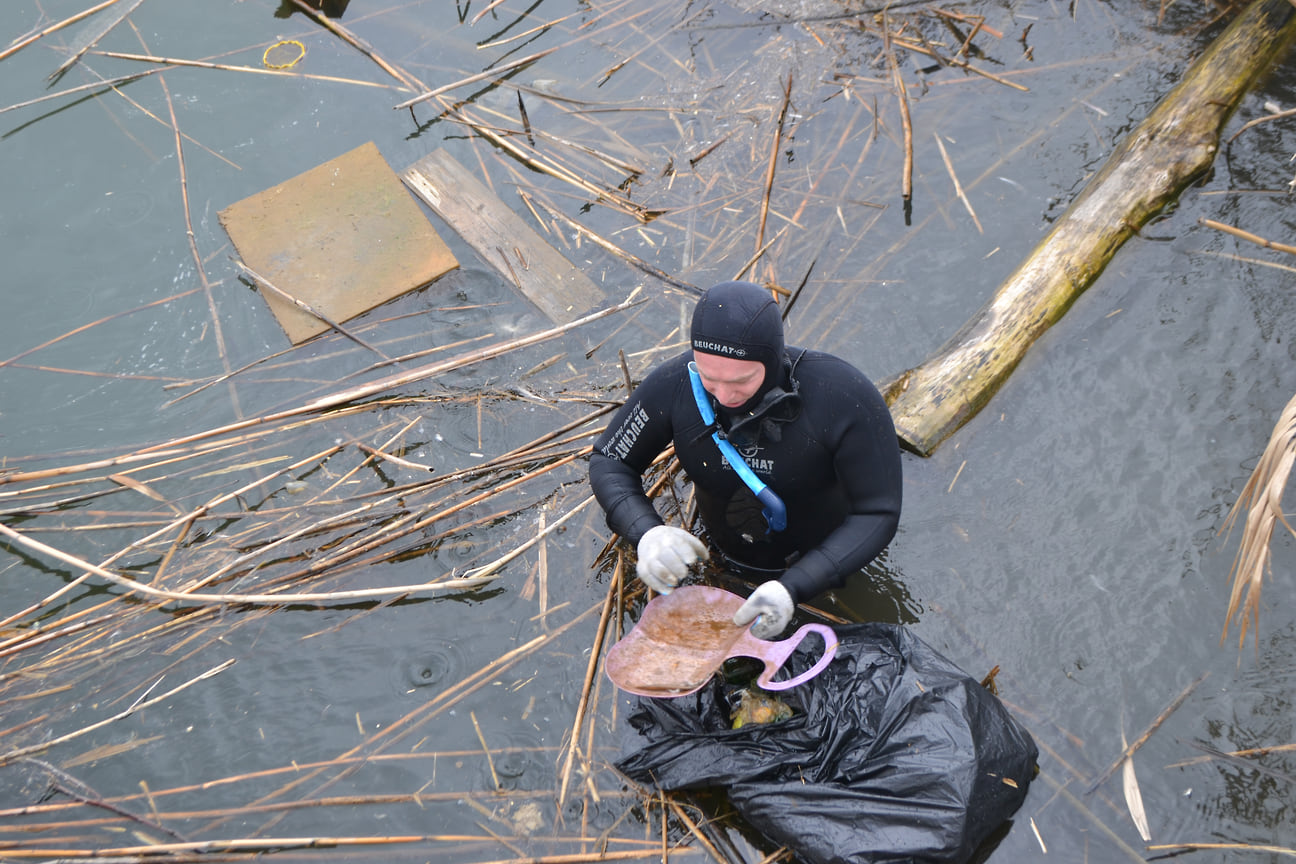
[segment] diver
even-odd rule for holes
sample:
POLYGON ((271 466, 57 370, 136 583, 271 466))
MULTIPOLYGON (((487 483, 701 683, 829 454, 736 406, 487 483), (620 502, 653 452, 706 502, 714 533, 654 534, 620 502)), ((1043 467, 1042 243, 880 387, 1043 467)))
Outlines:
POLYGON ((691 349, 651 370, 594 445, 589 461, 590 483, 610 528, 637 548, 637 576, 655 592, 669 593, 697 562, 711 558, 707 543, 682 528, 666 525, 645 493, 641 475, 670 444, 694 489, 707 537, 728 570, 759 584, 733 618, 760 639, 773 639, 784 631, 797 605, 841 585, 883 551, 896 533, 901 509, 902 475, 899 447, 888 407, 874 384, 850 363, 824 352, 785 346, 782 317, 770 292, 749 282, 724 282, 709 289, 695 306, 691 327, 691 349))

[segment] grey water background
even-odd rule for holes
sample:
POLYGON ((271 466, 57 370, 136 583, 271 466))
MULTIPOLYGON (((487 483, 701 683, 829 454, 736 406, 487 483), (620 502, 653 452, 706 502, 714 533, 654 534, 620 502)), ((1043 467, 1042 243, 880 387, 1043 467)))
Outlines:
MULTIPOLYGON (((1121 138, 1154 106, 1217 30, 1198 30, 1211 13, 1195 5, 1118 3, 1032 1, 961 7, 1004 35, 984 38, 984 66, 1030 90, 909 59, 903 64, 915 126, 914 217, 907 225, 900 206, 899 120, 875 39, 845 40, 833 29, 845 3, 505 3, 474 25, 485 3, 355 1, 339 21, 432 87, 537 49, 565 46, 518 75, 534 129, 652 160, 631 196, 669 215, 641 227, 504 158, 431 110, 393 111, 407 96, 371 61, 300 14, 280 18, 274 0, 146 0, 99 48, 257 67, 268 44, 298 38, 307 54, 293 70, 380 86, 179 67, 111 92, 84 93, 0 114, 0 243, 6 310, 0 321, 0 446, 6 467, 70 462, 167 440, 317 395, 368 361, 337 338, 306 349, 280 373, 175 398, 214 376, 288 347, 263 301, 238 279, 217 211, 372 139, 396 171, 443 146, 527 218, 516 188, 548 190, 566 213, 673 276, 699 286, 730 277, 755 251, 754 217, 785 79, 796 85, 765 238, 786 232, 758 273, 791 287, 811 275, 789 318, 789 340, 841 353, 878 380, 918 363, 956 331, 1040 238, 1121 138), (204 292, 187 236, 167 92, 180 130, 193 236, 212 290, 204 292), (982 229, 957 198, 934 136, 940 135, 982 229), (559 23, 505 48, 478 48, 546 22, 559 23)), ((1098 281, 1039 342, 984 411, 927 459, 907 455, 902 530, 871 579, 831 598, 838 612, 902 621, 978 678, 997 664, 1002 696, 1043 744, 1042 775, 989 860, 1113 861, 1149 856, 1124 810, 1118 776, 1091 794, 1086 786, 1197 677, 1210 673, 1135 756, 1154 843, 1296 844, 1291 751, 1267 754, 1252 768, 1203 753, 1295 744, 1296 543, 1279 529, 1255 645, 1220 644, 1233 548, 1219 531, 1296 383, 1294 262, 1199 225, 1207 217, 1291 244, 1292 120, 1250 128, 1222 149, 1212 174, 1122 249, 1098 281)), ((90 747, 143 739, 132 751, 69 768, 102 795, 136 793, 338 756, 449 681, 474 671, 546 627, 522 589, 535 556, 520 558, 491 589, 378 608, 324 607, 230 616, 230 633, 204 666, 232 656, 239 664, 158 707, 42 757, 62 765, 90 747)), ((434 722, 422 748, 451 754, 427 762, 376 763, 340 784, 351 794, 426 794, 427 806, 361 805, 296 811, 266 834, 284 836, 477 834, 483 813, 464 802, 492 785, 479 742, 519 748, 506 797, 482 799, 499 815, 538 801, 545 828, 512 844, 543 855, 550 834, 646 833, 611 797, 559 810, 553 793, 582 685, 596 617, 574 628, 555 653, 522 665, 434 722)), ((638 376, 663 352, 692 297, 571 236, 557 244, 617 302, 641 285, 649 304, 569 336, 566 361, 526 385, 551 398, 570 390, 617 394, 620 348, 638 376)), ((481 333, 526 334, 549 324, 442 225, 464 269, 370 318, 364 332, 407 351, 481 333)), ((476 411, 428 408, 418 458, 454 465, 506 450, 559 424, 562 413, 536 407, 533 427, 477 420, 476 411)), ((0 62, 0 108, 142 65, 92 53, 56 86, 46 83, 76 28, 0 62)), ((593 516, 549 549, 551 605, 584 609, 603 597, 605 576, 592 565, 607 536, 593 516)), ((438 553, 347 576, 346 587, 420 582, 473 550, 535 533, 529 513, 438 553)), ((7 546, 0 570, 5 615, 47 595, 76 573, 7 546)), ((132 541, 130 532, 61 532, 55 513, 21 522, 48 543, 93 559, 132 541)), ((1 44, 88 7, 83 2, 7 0, 1 44)), ((557 350, 551 345, 455 373, 447 387, 503 387, 557 350)), ((1224 133, 1296 100, 1290 60, 1249 94, 1224 133)), ((92 691, 44 702, 55 735, 111 714, 92 691)), ((467 848, 430 842, 382 859, 494 861, 516 853, 491 841, 467 848)), ((460 92, 501 122, 518 123, 513 91, 478 85, 460 92)), ((37 793, 8 765, 0 808, 30 804, 37 793)), ((243 814, 209 830, 221 838, 259 830, 265 817, 243 814)), ((148 657, 109 655, 101 676, 119 682, 148 657)), ((1200 851, 1192 860, 1278 860, 1257 852, 1200 851)), ((7 702, 5 730, 31 718, 23 702, 7 702)))

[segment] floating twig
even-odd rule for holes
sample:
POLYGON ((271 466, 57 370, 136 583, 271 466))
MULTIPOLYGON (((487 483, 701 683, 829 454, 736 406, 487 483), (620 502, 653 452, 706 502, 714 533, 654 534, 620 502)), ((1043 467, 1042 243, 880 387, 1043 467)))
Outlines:
MULTIPOLYGON (((235 664, 235 659, 229 659, 182 684, 156 697, 135 703, 122 712, 67 734, 26 747, 0 754, 0 765, 6 764, 21 757, 40 752, 106 726, 118 720, 126 718, 137 711, 157 704, 199 682, 216 675, 235 664)), ((0 529, 8 534, 8 529, 0 524, 0 529)))
POLYGON ((451 83, 422 93, 392 107, 397 110, 406 109, 463 86, 494 78, 499 78, 520 68, 530 64, 554 52, 559 46, 555 46, 486 70, 451 83))
POLYGON ((1296 246, 1273 242, 1265 238, 1247 231, 1207 218, 1199 218, 1198 223, 1262 247, 1290 254, 1296 254, 1296 246))
POLYGON ((135 10, 144 0, 129 0, 122 8, 115 10, 111 16, 107 16, 101 21, 84 33, 73 48, 69 57, 49 76, 49 80, 54 80, 60 76, 80 59, 88 49, 92 47, 110 31, 135 10))
POLYGON ((320 11, 302 0, 290 0, 294 5, 317 23, 374 61, 377 65, 407 88, 418 91, 423 85, 413 76, 404 70, 394 66, 378 56, 374 49, 365 43, 340 24, 334 21, 320 11))
POLYGON ((979 233, 985 233, 971 204, 963 190, 939 133, 933 133, 947 171, 953 183, 957 195, 971 216, 979 233))
POLYGON ((25 47, 37 41, 45 36, 59 31, 115 4, 119 0, 103 0, 105 1, 49 26, 19 41, 0 51, 0 60, 3 60, 25 47))
MULTIPOLYGON (((387 363, 395 362, 388 355, 361 338, 321 311, 279 288, 240 259, 230 256, 235 265, 245 272, 258 286, 269 290, 272 294, 302 310, 362 347, 376 354, 387 363)), ((228 369, 226 375, 230 374, 228 369)))
POLYGON ((1125 748, 1121 754, 1090 786, 1087 791, 1091 794, 1115 773, 1151 736, 1160 726, 1188 697, 1205 678, 1209 676, 1209 670, 1201 674, 1191 683, 1168 705, 1136 740, 1125 748))
POLYGON ((782 148, 783 130, 790 104, 793 77, 790 71, 784 86, 783 98, 778 115, 774 136, 769 156, 760 210, 756 240, 757 258, 761 254, 764 241, 764 234, 777 163, 782 148))
POLYGON ((572 767, 588 705, 590 690, 602 656, 602 649, 612 608, 617 594, 619 579, 612 579, 605 595, 599 622, 595 631, 595 638, 587 665, 580 699, 577 706, 572 730, 570 734, 563 769, 559 780, 558 805, 561 810, 565 802, 572 767))
MULTIPOLYGON (((87 53, 111 58, 155 63, 167 66, 201 68, 215 70, 241 72, 255 74, 350 84, 359 86, 386 89, 396 89, 392 85, 355 79, 248 66, 215 63, 211 62, 113 51, 94 50, 87 53)), ((150 70, 150 73, 164 70, 150 70)), ((140 73, 139 77, 146 73, 140 73)))

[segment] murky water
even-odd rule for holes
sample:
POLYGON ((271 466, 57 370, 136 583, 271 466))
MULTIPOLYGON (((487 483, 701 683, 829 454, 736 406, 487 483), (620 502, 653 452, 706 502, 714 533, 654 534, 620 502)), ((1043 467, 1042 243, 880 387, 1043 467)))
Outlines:
MULTIPOLYGON (((591 416, 571 437, 599 427, 596 412, 623 392, 620 352, 634 377, 675 348, 692 295, 578 236, 550 207, 680 282, 701 286, 733 276, 769 241, 751 276, 802 290, 789 317, 790 341, 838 352, 879 380, 922 361, 985 301, 1208 40, 1201 7, 1121 4, 1028 2, 957 9, 985 17, 974 74, 901 50, 913 125, 913 215, 906 223, 900 193, 904 135, 877 19, 846 3, 660 2, 352 3, 338 21, 381 58, 433 88, 552 46, 559 50, 510 77, 517 89, 475 83, 453 91, 480 127, 519 143, 608 191, 603 204, 425 105, 392 110, 412 95, 372 59, 299 13, 279 18, 277 0, 146 0, 56 84, 45 81, 87 26, 59 29, 0 62, 0 107, 157 65, 101 52, 201 61, 113 89, 85 90, 0 114, 0 238, 8 313, 0 320, 0 443, 7 471, 83 469, 0 486, 4 524, 43 544, 167 590, 328 592, 391 588, 382 598, 263 606, 108 601, 123 591, 94 576, 0 630, 0 753, 71 737, 33 754, 139 820, 74 803, 69 780, 29 761, 0 765, 0 843, 66 850, 245 838, 378 838, 384 843, 298 856, 486 862, 598 848, 660 857, 659 814, 608 766, 618 748, 609 685, 599 672, 582 700, 611 567, 598 558, 609 536, 587 495, 576 437, 545 452, 529 448, 543 434, 591 416), (394 365, 337 335, 292 351, 262 298, 239 277, 218 211, 371 140, 397 172, 442 146, 619 303, 635 290, 650 301, 545 342, 398 387, 365 409, 256 425, 130 462, 98 463, 551 327, 453 228, 433 218, 463 269, 354 322, 356 333, 392 358, 441 349, 394 365), (488 566, 575 510, 568 523, 500 566, 496 580, 473 590, 400 591, 488 566), (290 77, 250 72, 277 40, 299 40, 307 52, 290 77), (787 82, 792 84, 766 209, 762 206, 787 82), (626 204, 666 213, 643 223, 611 204, 619 186, 626 204), (527 447, 521 464, 491 461, 527 447)), ((1135 757, 1153 842, 1296 845, 1291 750, 1231 761, 1206 752, 1292 745, 1296 542, 1276 533, 1256 645, 1220 644, 1233 548, 1218 532, 1296 384, 1294 261, 1199 224, 1210 218, 1289 245, 1296 231, 1288 196, 1296 134, 1289 118, 1243 131, 1220 155, 1212 175, 1127 245, 980 414, 926 460, 908 455, 901 535, 863 583, 832 599, 837 613, 904 622, 977 678, 998 664, 1000 694, 1041 743, 1041 778, 989 860, 1115 861, 1147 857, 1115 780, 1089 788, 1185 689, 1192 690, 1135 757)), ((4 620, 81 576, 79 567, 10 542, 0 562, 4 620)), ((91 7, 89 0, 10 0, 0 30, 2 45, 91 7)), ((1224 135, 1296 98, 1289 61, 1246 98, 1224 135)), ((892 9, 931 41, 956 37, 916 9, 892 9)), ((764 855, 735 833, 735 861, 764 855)), ((1200 851, 1192 860, 1233 861, 1238 852, 1200 851)))

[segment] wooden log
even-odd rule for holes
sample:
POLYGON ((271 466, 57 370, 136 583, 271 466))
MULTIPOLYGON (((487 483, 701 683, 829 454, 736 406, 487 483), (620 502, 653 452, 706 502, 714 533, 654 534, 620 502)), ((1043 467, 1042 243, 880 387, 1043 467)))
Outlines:
POLYGON ((1291 0, 1256 0, 1217 38, 1140 125, 1127 136, 1043 240, 998 289, 994 297, 939 350, 917 366, 879 384, 890 405, 902 446, 926 457, 986 404, 1033 344, 1097 278, 1121 245, 1213 164, 1223 124, 1256 78, 1281 58, 1296 31, 1296 17, 1291 0))
POLYGON ((606 303, 605 295, 584 272, 575 267, 443 149, 436 149, 400 174, 406 185, 472 246, 486 263, 492 266, 555 323, 566 323, 606 303))

